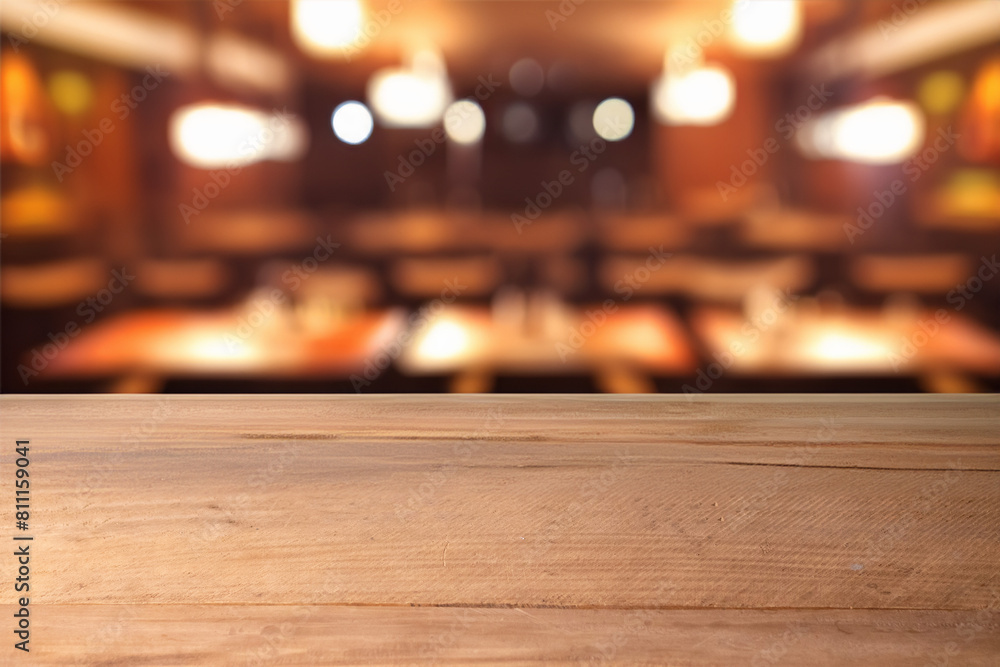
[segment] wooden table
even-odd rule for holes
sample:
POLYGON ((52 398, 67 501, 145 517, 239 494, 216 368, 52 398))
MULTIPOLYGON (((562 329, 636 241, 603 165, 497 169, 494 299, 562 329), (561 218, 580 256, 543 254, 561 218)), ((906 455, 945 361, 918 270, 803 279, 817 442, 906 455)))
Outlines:
POLYGON ((258 305, 244 309, 205 311, 174 309, 136 311, 115 316, 86 327, 41 373, 41 378, 86 378, 140 374, 162 377, 264 377, 268 378, 343 377, 364 371, 366 362, 379 353, 382 346, 397 337, 405 324, 405 313, 399 308, 358 314, 339 324, 312 328, 272 304, 258 305))
POLYGON ((487 307, 451 306, 444 309, 414 336, 413 343, 400 354, 399 365, 404 372, 415 375, 458 373, 451 389, 458 392, 467 386, 476 392, 489 392, 494 373, 535 377, 571 374, 593 374, 602 391, 614 393, 643 393, 656 391, 647 375, 681 375, 694 372, 696 358, 680 321, 668 307, 646 304, 621 304, 611 301, 583 307, 551 307, 547 309, 549 317, 537 317, 528 324, 498 321, 487 307))
MULTIPOLYGON (((8 534, 31 535, 30 660, 36 665, 109 664, 133 665, 526 663, 724 665, 997 665, 1000 655, 1000 404, 998 396, 392 396, 146 396, 22 397, 2 396, 2 485, 8 534), (15 531, 12 501, 17 439, 30 439, 31 530, 15 531)), ((14 557, 7 555, 3 568, 4 665, 30 659, 12 648, 14 557)))
POLYGON ((773 376, 899 375, 910 376, 939 371, 968 372, 989 376, 1000 375, 1000 336, 970 318, 952 311, 924 311, 893 317, 879 310, 849 309, 836 313, 795 312, 786 300, 784 312, 772 307, 765 310, 762 315, 748 318, 736 310, 707 307, 697 308, 692 315, 692 326, 715 360, 724 359, 729 373, 773 376))

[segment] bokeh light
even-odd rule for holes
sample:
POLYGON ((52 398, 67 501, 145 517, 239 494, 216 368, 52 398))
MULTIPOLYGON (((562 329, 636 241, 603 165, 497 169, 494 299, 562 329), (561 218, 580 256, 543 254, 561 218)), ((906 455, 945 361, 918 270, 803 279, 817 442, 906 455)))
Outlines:
POLYGON ((530 97, 538 94, 543 88, 545 84, 545 74, 540 64, 532 58, 523 58, 515 63, 509 70, 509 81, 512 89, 520 95, 530 97))
POLYGON ((502 122, 502 130, 506 139, 514 143, 528 143, 537 139, 540 132, 540 120, 536 111, 531 105, 523 102, 518 102, 508 106, 504 111, 502 122))
POLYGON ((475 144, 481 140, 485 132, 486 122, 484 113, 480 105, 473 101, 468 99, 458 101, 449 106, 444 115, 444 126, 448 137, 456 143, 468 145, 475 144))
POLYGON ((801 8, 798 0, 734 0, 732 24, 732 41, 737 50, 748 55, 763 56, 777 56, 788 52, 797 45, 801 36, 801 8))
POLYGON ((291 21, 292 33, 298 45, 305 51, 314 55, 325 56, 340 53, 360 39, 364 12, 360 0, 293 0, 291 8, 291 21))
POLYGON ((69 70, 61 70, 52 74, 48 82, 49 95, 57 109, 69 115, 80 115, 91 107, 93 100, 93 88, 89 80, 80 72, 69 70))
POLYGON ((337 106, 332 114, 331 122, 334 133, 344 143, 355 145, 362 143, 368 139, 373 131, 374 121, 371 112, 363 103, 356 101, 347 101, 337 106))
POLYGON ((735 81, 729 70, 717 65, 698 68, 686 74, 665 74, 654 82, 651 92, 654 113, 661 122, 671 125, 693 125, 706 126, 715 125, 730 117, 735 103, 735 81))
POLYGON ((609 141, 621 141, 630 135, 634 127, 634 111, 628 102, 620 98, 608 98, 598 105, 593 114, 593 126, 598 135, 602 138, 609 141))

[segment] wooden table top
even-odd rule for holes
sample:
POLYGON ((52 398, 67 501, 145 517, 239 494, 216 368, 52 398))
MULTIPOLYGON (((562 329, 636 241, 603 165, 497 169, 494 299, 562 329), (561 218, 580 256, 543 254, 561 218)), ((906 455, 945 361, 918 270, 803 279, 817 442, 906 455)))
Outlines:
POLYGON ((852 375, 913 375, 936 370, 971 372, 986 375, 1000 375, 1000 336, 970 318, 951 311, 922 311, 894 317, 878 310, 851 309, 832 313, 795 313, 792 309, 782 313, 772 309, 755 318, 748 318, 736 310, 702 307, 692 313, 692 327, 716 360, 728 353, 732 358, 728 368, 732 373, 797 376, 852 375))
MULTIPOLYGON (((1000 653, 1000 397, 978 395, 632 396, 2 396, 2 496, 14 499, 15 440, 30 440, 31 518, 28 532, 16 531, 10 505, 8 534, 31 535, 31 661, 35 664, 517 664, 836 665, 997 664, 1000 653)), ((14 562, 8 555, 0 611, 8 626, 0 662, 13 665, 14 562)))
POLYGON ((266 315, 259 307, 240 310, 201 311, 172 309, 136 311, 112 317, 85 328, 41 373, 44 378, 101 377, 129 373, 147 373, 170 376, 268 377, 273 378, 326 376, 346 376, 364 369, 366 361, 402 331, 405 321, 403 310, 375 311, 355 316, 337 325, 310 328, 277 311, 266 315))
POLYGON ((644 372, 673 375, 693 373, 697 360, 681 322, 668 307, 645 304, 614 304, 609 310, 598 303, 587 307, 551 310, 549 319, 540 318, 530 330, 497 322, 488 307, 454 306, 445 309, 417 333, 399 358, 400 367, 406 372, 414 374, 452 373, 471 368, 527 375, 556 375, 575 372, 590 372, 609 365, 622 364, 644 372))

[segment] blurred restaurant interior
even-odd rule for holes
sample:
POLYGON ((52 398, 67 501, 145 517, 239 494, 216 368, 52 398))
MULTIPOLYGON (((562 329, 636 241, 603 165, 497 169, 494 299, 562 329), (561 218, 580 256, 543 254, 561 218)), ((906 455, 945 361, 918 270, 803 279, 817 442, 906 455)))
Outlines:
POLYGON ((962 392, 1000 389, 1000 58, 1000 2, 993 0, 206 0, 147 1, 4 0, 0 7, 2 89, 0 93, 0 380, 6 393, 179 392, 962 392))

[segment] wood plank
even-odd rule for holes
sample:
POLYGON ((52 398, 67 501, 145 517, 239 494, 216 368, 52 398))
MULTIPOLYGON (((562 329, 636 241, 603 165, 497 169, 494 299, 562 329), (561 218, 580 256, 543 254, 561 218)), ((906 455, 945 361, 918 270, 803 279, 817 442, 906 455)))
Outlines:
MULTIPOLYGON (((997 664, 1000 573, 1000 396, 75 396, 24 397, 0 396, 2 440, 31 439, 32 503, 32 617, 39 664, 64 664, 75 655, 85 664, 268 664, 447 662, 616 662, 690 664, 908 664, 948 659, 954 664, 997 664), (456 618, 464 618, 461 636, 427 653, 428 642, 453 633, 456 618), (95 645, 87 638, 116 630, 115 640, 95 645), (300 623, 292 613, 311 609, 300 623)), ((12 497, 13 447, 2 448, 0 490, 12 497)))
POLYGON ((994 666, 1000 651, 997 608, 978 611, 885 611, 595 610, 410 607, 339 607, 307 604, 276 606, 71 605, 41 608, 35 621, 31 664, 58 667, 73 665, 234 665, 565 664, 588 665, 634 664, 767 667, 773 665, 876 665, 880 667, 930 665, 994 666))

